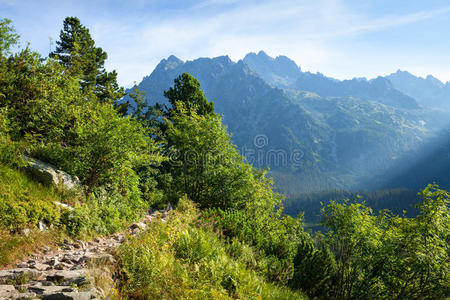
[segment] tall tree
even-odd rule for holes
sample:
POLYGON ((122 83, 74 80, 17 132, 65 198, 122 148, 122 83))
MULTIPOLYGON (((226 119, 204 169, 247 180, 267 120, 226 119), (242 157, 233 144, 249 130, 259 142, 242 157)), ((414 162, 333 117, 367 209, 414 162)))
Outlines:
POLYGON ((174 86, 169 89, 170 90, 164 92, 165 97, 168 99, 172 107, 169 110, 169 114, 172 115, 178 112, 176 107, 179 107, 176 102, 181 102, 184 109, 190 114, 194 111, 199 115, 210 115, 214 114, 214 102, 208 102, 200 86, 200 82, 195 78, 191 75, 185 72, 174 80, 174 86))
POLYGON ((107 53, 101 48, 96 46, 87 28, 81 24, 79 19, 75 17, 68 17, 64 20, 63 29, 60 33, 60 41, 56 42, 57 46, 55 51, 50 53, 50 57, 55 58, 73 74, 79 77, 81 89, 86 93, 94 93, 100 101, 104 102, 113 101, 121 98, 124 94, 124 89, 117 84, 117 74, 115 70, 111 72, 106 71, 104 65, 107 58, 107 53))

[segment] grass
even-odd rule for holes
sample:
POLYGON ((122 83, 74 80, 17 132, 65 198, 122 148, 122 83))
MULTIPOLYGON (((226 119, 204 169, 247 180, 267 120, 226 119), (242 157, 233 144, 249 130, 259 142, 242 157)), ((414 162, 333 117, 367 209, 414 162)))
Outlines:
POLYGON ((55 247, 60 238, 60 233, 52 231, 43 232, 33 231, 27 236, 18 234, 12 234, 5 230, 0 230, 0 269, 11 267, 16 263, 24 259, 45 246, 52 248, 55 247))
POLYGON ((257 268, 253 268, 251 248, 243 244, 235 243, 231 246, 209 227, 202 223, 197 211, 192 202, 182 199, 177 209, 171 212, 167 222, 157 221, 150 223, 148 231, 140 236, 136 237, 130 237, 117 252, 119 281, 117 288, 122 299, 308 299, 301 293, 269 283, 265 279, 263 274, 257 268), (234 257, 230 252, 239 253, 243 258, 234 257), (233 247, 233 252, 228 248, 233 247))
POLYGON ((61 239, 64 234, 62 230, 39 231, 37 228, 38 221, 44 220, 53 224, 58 224, 60 214, 60 210, 54 203, 55 201, 64 202, 66 195, 57 191, 53 188, 44 186, 32 180, 26 175, 20 171, 0 164, 0 268, 10 267, 19 261, 24 259, 31 254, 44 246, 51 247, 55 246, 61 239), (23 234, 26 230, 29 234, 23 234))
POLYGON ((62 201, 61 195, 52 188, 44 186, 31 180, 23 173, 17 170, 0 164, 0 214, 3 218, 0 218, 0 227, 10 231, 26 228, 34 228, 42 219, 52 223, 58 222, 59 216, 59 208, 55 205, 54 201, 62 201))

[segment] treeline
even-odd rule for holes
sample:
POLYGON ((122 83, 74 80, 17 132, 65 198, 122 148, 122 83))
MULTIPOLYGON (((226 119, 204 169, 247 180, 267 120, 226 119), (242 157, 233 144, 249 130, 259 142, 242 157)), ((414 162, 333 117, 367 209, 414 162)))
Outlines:
MULTIPOLYGON (((167 105, 150 107, 144 102, 142 93, 137 90, 132 94, 133 106, 120 102, 124 91, 117 85, 115 72, 108 72, 103 68, 107 54, 94 43, 87 28, 75 17, 65 19, 56 51, 44 58, 27 47, 14 53, 10 51, 19 39, 7 19, 0 22, 0 52, 1 164, 12 170, 24 165, 23 155, 44 160, 79 178, 83 185, 79 194, 68 200, 76 209, 52 212, 51 217, 44 212, 38 216, 71 235, 109 233, 120 229, 138 218, 146 208, 168 203, 178 206, 168 222, 155 222, 147 235, 130 240, 118 251, 117 286, 120 296, 125 299, 176 298, 239 298, 300 299, 306 297, 328 299, 382 298, 413 299, 440 299, 449 295, 449 193, 431 185, 421 193, 422 203, 415 218, 398 217, 386 212, 375 215, 367 206, 357 203, 331 201, 322 212, 322 225, 329 228, 328 234, 312 236, 304 231, 303 218, 282 214, 282 195, 274 192, 272 182, 263 171, 253 168, 238 152, 220 116, 214 112, 214 104, 206 99, 197 80, 187 73, 182 74, 164 94, 168 101, 167 105)), ((37 210, 31 202, 18 199, 0 189, 0 215, 15 214, 25 221, 30 211, 37 210)), ((0 225, 13 233, 27 222, 16 223, 16 218, 7 218, 0 225)), ((39 220, 30 218, 30 225, 39 220)))
POLYGON ((395 215, 411 217, 415 217, 419 212, 415 206, 421 202, 418 192, 410 189, 399 188, 395 189, 391 189, 370 191, 366 190, 357 191, 341 190, 333 190, 305 193, 293 195, 283 201, 284 213, 296 217, 299 213, 303 213, 306 223, 311 224, 319 224, 321 220, 321 210, 325 207, 332 201, 342 203, 347 200, 353 203, 363 203, 371 208, 376 212, 388 209, 395 215))

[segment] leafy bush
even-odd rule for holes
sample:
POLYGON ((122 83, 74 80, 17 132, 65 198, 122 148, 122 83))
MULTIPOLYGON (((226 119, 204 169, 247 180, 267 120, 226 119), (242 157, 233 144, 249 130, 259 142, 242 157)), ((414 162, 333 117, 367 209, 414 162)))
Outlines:
POLYGON ((82 234, 88 235, 92 235, 97 233, 104 234, 112 233, 124 228, 127 224, 141 216, 145 204, 138 197, 134 199, 126 198, 120 194, 112 192, 107 192, 103 189, 98 189, 92 193, 84 203, 78 203, 75 207, 73 211, 66 211, 61 218, 61 222, 69 233, 74 236, 82 234))
POLYGON ((449 295, 450 290, 449 275, 450 263, 448 259, 450 218, 449 212, 450 196, 448 192, 441 190, 435 185, 430 185, 420 194, 424 202, 419 206, 420 214, 414 218, 391 216, 387 211, 375 217, 371 209, 361 204, 341 204, 332 202, 323 212, 325 218, 323 224, 330 228, 326 241, 336 258, 336 281, 329 291, 334 297, 345 299, 353 298, 357 296, 395 299, 442 299, 449 295))

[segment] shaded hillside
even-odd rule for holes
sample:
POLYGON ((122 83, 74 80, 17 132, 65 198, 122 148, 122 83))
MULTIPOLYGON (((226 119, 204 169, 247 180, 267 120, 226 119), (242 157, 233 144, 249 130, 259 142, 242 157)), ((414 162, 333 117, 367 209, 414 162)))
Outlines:
POLYGON ((445 130, 436 138, 432 139, 415 151, 408 152, 387 172, 378 177, 378 181, 380 182, 379 186, 388 188, 397 187, 401 187, 419 190, 426 186, 427 184, 435 182, 442 188, 450 188, 450 130, 445 130))

